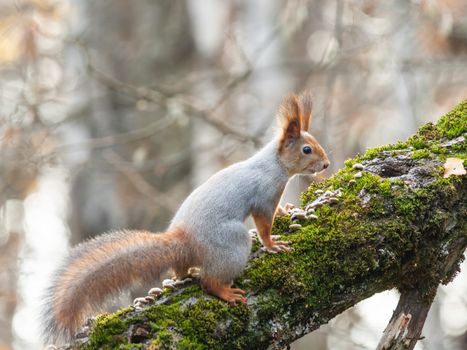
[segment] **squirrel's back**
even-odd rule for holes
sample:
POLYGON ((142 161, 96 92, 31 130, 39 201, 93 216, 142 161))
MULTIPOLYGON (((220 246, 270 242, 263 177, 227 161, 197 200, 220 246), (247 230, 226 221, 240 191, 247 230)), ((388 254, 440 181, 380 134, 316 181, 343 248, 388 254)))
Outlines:
POLYGON ((277 151, 277 140, 273 140, 257 153, 248 159, 234 164, 216 173, 189 195, 182 204, 172 221, 171 227, 182 225, 188 227, 194 231, 205 231, 218 227, 222 223, 229 220, 236 220, 242 223, 257 204, 269 203, 277 192, 276 188, 286 184, 288 177, 278 158, 277 151))

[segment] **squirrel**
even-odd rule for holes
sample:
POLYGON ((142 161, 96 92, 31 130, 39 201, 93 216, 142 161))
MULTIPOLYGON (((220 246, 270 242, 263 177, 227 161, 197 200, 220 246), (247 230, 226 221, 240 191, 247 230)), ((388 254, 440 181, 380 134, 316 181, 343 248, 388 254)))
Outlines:
POLYGON ((159 279, 161 274, 172 269, 176 278, 185 278, 190 267, 200 268, 200 283, 206 292, 232 304, 246 302, 246 291, 232 287, 233 280, 239 276, 246 266, 251 249, 252 241, 244 222, 249 215, 253 217, 260 240, 266 251, 273 253, 290 251, 289 242, 272 240, 271 235, 272 222, 276 213, 281 211, 279 201, 288 179, 295 174, 314 174, 324 171, 330 163, 324 149, 308 131, 312 117, 312 99, 310 93, 306 92, 298 96, 293 94, 286 97, 281 104, 278 113, 280 131, 277 136, 249 159, 234 164, 218 172, 191 193, 181 205, 172 220, 166 232, 159 234, 145 231, 127 230, 104 234, 80 244, 73 248, 63 265, 54 276, 51 285, 46 293, 42 318, 44 338, 48 341, 70 340, 84 320, 107 297, 136 282, 148 284, 159 279))

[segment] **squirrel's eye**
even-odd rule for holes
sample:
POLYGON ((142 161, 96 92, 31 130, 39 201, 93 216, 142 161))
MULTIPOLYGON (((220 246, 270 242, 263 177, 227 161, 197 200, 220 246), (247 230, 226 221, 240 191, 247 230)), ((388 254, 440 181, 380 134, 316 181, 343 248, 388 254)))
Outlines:
POLYGON ((306 154, 310 154, 312 153, 312 149, 311 147, 307 145, 308 146, 304 146, 302 150, 304 151, 302 152, 306 154))

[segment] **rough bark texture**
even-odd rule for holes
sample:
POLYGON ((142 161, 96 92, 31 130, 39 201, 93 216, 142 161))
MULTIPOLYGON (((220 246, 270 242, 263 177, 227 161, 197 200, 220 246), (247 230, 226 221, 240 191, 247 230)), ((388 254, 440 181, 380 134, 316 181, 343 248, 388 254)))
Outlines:
POLYGON ((466 214, 467 176, 443 177, 445 159, 449 157, 466 158, 467 100, 434 124, 427 124, 405 142, 369 150, 364 154, 346 162, 346 166, 331 178, 320 184, 313 184, 302 196, 303 206, 326 195, 315 192, 340 189, 337 203, 318 205, 317 218, 297 221, 303 226, 299 231, 290 231, 290 217, 277 218, 273 233, 287 235, 295 250, 289 254, 256 254, 243 274, 234 284, 248 291, 248 304, 232 307, 202 292, 196 281, 173 291, 166 290, 152 305, 140 310, 129 307, 114 314, 99 316, 92 324, 92 330, 78 341, 81 347, 91 349, 100 348, 203 349, 282 349, 295 340, 314 330, 348 308, 378 292, 394 288, 401 290, 402 298, 382 342, 389 344, 385 349, 409 349, 417 341, 429 306, 440 283, 448 283, 457 272, 467 244, 466 214), (388 335, 391 324, 396 324, 399 330, 388 335))
POLYGON ((421 297, 417 289, 413 289, 409 291, 405 291, 401 294, 399 302, 387 327, 384 332, 382 337, 377 347, 377 350, 398 349, 404 349, 413 348, 420 337, 421 332, 429 310, 430 309, 431 301, 428 302, 421 297))

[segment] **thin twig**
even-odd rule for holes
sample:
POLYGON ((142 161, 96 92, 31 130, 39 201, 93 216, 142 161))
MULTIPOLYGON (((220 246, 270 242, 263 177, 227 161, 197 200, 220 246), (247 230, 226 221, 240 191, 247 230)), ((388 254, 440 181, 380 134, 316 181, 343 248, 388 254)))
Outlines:
POLYGON ((232 127, 217 117, 213 117, 209 111, 198 107, 187 100, 180 97, 165 97, 160 91, 143 87, 137 87, 109 76, 99 70, 90 63, 88 65, 88 70, 93 77, 103 84, 118 92, 122 92, 137 99, 143 99, 155 103, 163 108, 167 111, 169 103, 174 103, 180 107, 182 113, 189 117, 194 117, 207 123, 214 127, 224 135, 231 135, 243 142, 252 142, 258 146, 261 142, 257 136, 249 135, 232 127))
POLYGON ((256 68, 257 64, 259 60, 262 55, 266 50, 275 40, 277 36, 280 31, 280 26, 276 26, 260 45, 256 48, 254 54, 254 58, 248 61, 248 68, 244 72, 237 76, 228 83, 223 90, 226 92, 220 97, 216 103, 210 110, 214 111, 220 107, 231 95, 233 90, 239 85, 250 77, 256 68))
POLYGON ((173 213, 179 208, 179 204, 171 198, 171 197, 160 191, 147 182, 142 175, 127 165, 125 161, 118 154, 111 150, 107 150, 103 155, 107 162, 125 176, 132 184, 138 192, 150 199, 152 203, 159 207, 168 208, 173 213))
POLYGON ((80 142, 61 145, 59 150, 82 147, 90 149, 103 148, 119 144, 123 144, 144 139, 152 136, 156 133, 162 131, 174 122, 174 119, 169 116, 164 117, 139 129, 135 129, 125 133, 116 134, 98 138, 95 138, 80 142))

